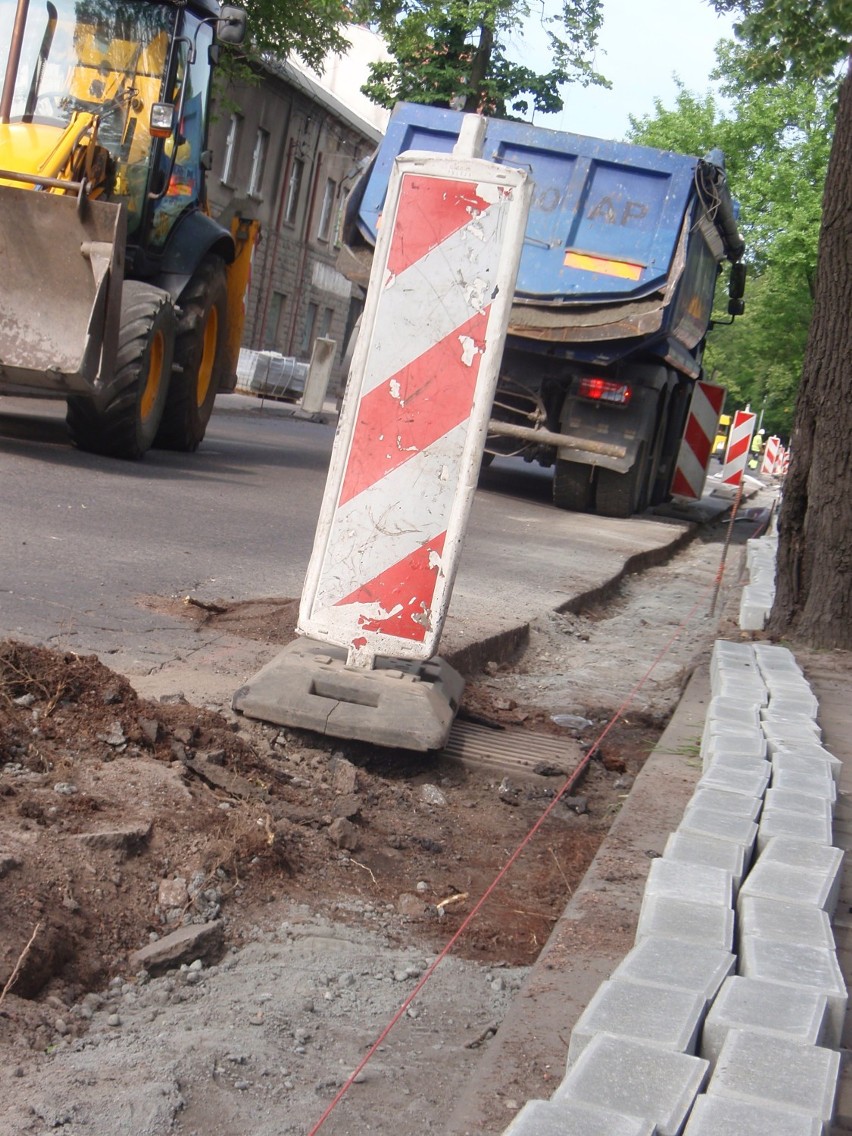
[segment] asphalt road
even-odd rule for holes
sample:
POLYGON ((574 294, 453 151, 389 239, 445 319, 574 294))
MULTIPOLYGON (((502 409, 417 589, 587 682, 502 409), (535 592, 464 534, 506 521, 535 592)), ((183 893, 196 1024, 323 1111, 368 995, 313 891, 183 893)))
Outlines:
MULTIPOLYGON (((133 679, 149 677, 145 693, 160 693, 172 683, 193 687, 193 672, 222 673, 222 689, 255 661, 219 636, 205 638, 179 618, 155 612, 146 598, 192 596, 204 600, 299 596, 311 549, 334 435, 334 425, 293 417, 292 407, 236 396, 220 398, 203 446, 192 456, 153 451, 140 463, 127 463, 77 452, 67 439, 63 404, 0 398, 0 475, 3 485, 0 536, 0 635, 96 654, 133 679)), ((615 577, 632 556, 667 547, 687 529, 687 520, 645 516, 624 521, 560 512, 549 504, 549 476, 523 464, 498 462, 488 471, 477 494, 442 642, 444 655, 501 635, 615 577)))

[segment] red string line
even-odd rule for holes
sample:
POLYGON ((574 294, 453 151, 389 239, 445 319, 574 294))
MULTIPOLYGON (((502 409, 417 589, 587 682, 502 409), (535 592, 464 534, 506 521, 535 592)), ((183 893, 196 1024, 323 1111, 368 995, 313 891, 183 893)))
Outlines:
MULTIPOLYGON (((315 1136, 333 1111, 417 996, 440 964, 448 955, 513 865, 539 830, 563 796, 573 787, 608 735, 692 619, 711 586, 707 586, 654 658, 648 668, 632 688, 606 724, 574 771, 570 775, 529 831, 522 839, 488 887, 441 951, 429 966, 373 1044, 331 1101, 307 1136, 315 1136)), ((724 571, 724 560, 717 575, 719 581, 724 571)))

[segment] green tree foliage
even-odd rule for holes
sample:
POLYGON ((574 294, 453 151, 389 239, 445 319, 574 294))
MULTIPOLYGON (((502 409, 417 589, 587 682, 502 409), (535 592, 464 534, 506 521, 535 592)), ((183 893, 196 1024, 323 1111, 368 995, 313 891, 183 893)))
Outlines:
POLYGON ((753 409, 763 410, 766 429, 788 437, 792 427, 795 393, 801 372, 812 307, 823 188, 832 138, 836 85, 833 81, 794 80, 752 88, 741 83, 734 44, 721 47, 719 72, 732 109, 726 110, 712 94, 698 96, 679 84, 675 107, 667 110, 657 101, 654 115, 631 120, 630 140, 700 155, 715 147, 723 149, 733 194, 740 204, 740 227, 746 241, 749 282, 745 315, 730 326, 718 326, 709 339, 704 363, 729 390, 728 406, 750 403, 753 409))
POLYGON ((743 88, 841 76, 834 133, 826 178, 813 292, 814 302, 796 405, 790 463, 780 512, 775 601, 767 628, 772 635, 793 637, 815 647, 852 649, 852 573, 850 569, 850 536, 852 532, 852 463, 849 459, 849 439, 852 432, 852 384, 848 365, 852 354, 852 210, 852 74, 849 55, 852 44, 852 0, 822 0, 821 4, 800 0, 714 0, 717 9, 739 13, 741 20, 734 28, 739 40, 731 55, 740 71, 743 88))
POLYGON ((282 3, 278 0, 234 0, 246 9, 248 17, 248 41, 245 49, 248 55, 277 60, 286 59, 292 52, 318 71, 322 71, 324 61, 329 54, 345 52, 349 45, 345 35, 345 28, 352 20, 350 8, 340 0, 311 0, 310 4, 282 3))
POLYGON ((566 83, 610 85, 591 66, 602 18, 602 0, 563 0, 561 14, 543 19, 550 52, 550 70, 541 74, 511 59, 513 41, 533 14, 528 0, 365 0, 355 14, 381 32, 394 59, 371 65, 371 77, 362 89, 375 103, 390 108, 401 100, 499 115, 528 113, 530 109, 549 114, 563 109, 560 87, 566 83))

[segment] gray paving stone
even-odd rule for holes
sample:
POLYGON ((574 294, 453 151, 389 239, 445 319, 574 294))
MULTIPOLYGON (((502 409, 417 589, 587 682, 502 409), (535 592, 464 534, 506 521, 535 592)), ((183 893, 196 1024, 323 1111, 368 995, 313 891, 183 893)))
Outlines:
POLYGON ((709 945, 726 950, 732 950, 734 945, 734 912, 731 906, 682 900, 656 894, 646 893, 643 898, 636 933, 636 942, 651 936, 665 937, 692 943, 709 945))
POLYGON ((710 769, 721 756, 733 759, 726 764, 731 764, 734 759, 739 759, 739 767, 752 769, 758 760, 767 760, 769 751, 766 740, 762 733, 758 734, 711 734, 706 741, 701 741, 700 754, 704 771, 710 769))
POLYGON ((780 1036, 805 1044, 818 1045, 824 1040, 828 1019, 828 998, 819 991, 783 985, 740 976, 731 976, 726 979, 708 1011, 702 1031, 699 1053, 714 1066, 730 1029, 746 1029, 754 1032, 780 1036))
POLYGON ((840 875, 845 856, 841 849, 833 846, 779 836, 767 841, 759 859, 764 863, 774 862, 805 869, 816 869, 826 873, 834 873, 840 875))
POLYGON ((843 763, 826 750, 808 750, 803 754, 793 749, 783 749, 775 752, 772 756, 771 763, 773 777, 777 771, 785 770, 801 773, 808 773, 815 768, 828 773, 836 784, 839 780, 841 767, 843 763))
POLYGON ((753 896, 795 903, 809 903, 831 914, 836 904, 840 880, 839 869, 802 866, 798 867, 759 856, 741 886, 738 897, 738 906, 742 905, 745 896, 753 896))
POLYGON ((705 864, 688 864, 659 858, 652 861, 645 886, 645 895, 654 894, 675 898, 728 906, 732 901, 732 878, 730 873, 721 868, 705 864))
POLYGON ((828 769, 824 768, 815 768, 808 772, 802 772, 781 768, 775 768, 772 775, 772 787, 775 792, 786 792, 825 799, 832 803, 836 801, 837 793, 836 783, 828 769))
POLYGON ((833 844, 833 825, 828 817, 773 808, 765 806, 760 819, 760 827, 757 837, 757 849, 760 854, 773 837, 787 837, 816 843, 829 846, 833 844))
POLYGON ((724 979, 735 970, 736 958, 731 952, 672 939, 648 937, 636 945, 613 971, 612 978, 621 978, 660 987, 685 990, 698 993, 708 1001, 712 1000, 724 979))
POLYGON ((735 841, 743 847, 747 857, 751 855, 757 836, 757 826, 753 821, 715 810, 700 808, 691 808, 688 805, 677 831, 697 833, 735 841))
POLYGON ((825 910, 812 903, 786 902, 746 894, 738 907, 738 941, 749 935, 784 942, 799 943, 830 950, 836 947, 831 922, 825 910))
POLYGON ((702 994, 671 988, 665 989, 619 979, 611 979, 602 983, 574 1026, 569 1043, 567 1065, 572 1065, 595 1035, 601 1033, 653 1043, 678 1052, 694 1054, 706 1004, 702 994))
POLYGON ((734 720, 755 728, 760 727, 760 709, 748 698, 716 696, 711 699, 708 705, 706 718, 713 720, 734 720))
POLYGON ((839 1046, 842 1035, 847 1003, 846 985, 835 952, 800 944, 793 944, 747 936, 741 943, 738 958, 738 973, 743 976, 816 991, 827 995, 829 1006, 829 1019, 826 1027, 825 1042, 833 1047, 839 1046))
POLYGON ((670 834, 664 849, 663 858, 699 864, 707 864, 727 870, 731 873, 734 890, 739 888, 746 867, 745 852, 741 845, 731 841, 701 834, 680 831, 670 834))
POLYGON ((571 1103, 566 1101, 532 1100, 527 1103, 504 1131, 503 1136, 656 1136, 653 1122, 585 1104, 571 1103))
POLYGON ((802 1114, 794 1114, 767 1104, 741 1101, 702 1094, 697 1098, 683 1136, 820 1136, 823 1126, 820 1119, 802 1114))
POLYGON ((708 1071, 708 1063, 697 1057, 672 1052, 661 1047, 599 1033, 585 1048, 554 1094, 553 1099, 590 1103, 621 1113, 653 1121, 658 1136, 677 1136, 681 1132, 696 1095, 702 1090, 708 1071))
POLYGON ((712 763, 698 783, 697 788, 710 788, 745 795, 752 798, 761 798, 766 790, 771 772, 769 767, 745 767, 737 769, 712 763))
POLYGON ((736 769, 750 769, 764 770, 768 764, 768 758, 765 753, 746 753, 738 747, 729 750, 726 746, 714 749, 702 758, 703 768, 705 772, 717 764, 736 769))
MULTIPOLYGON (((762 798, 736 791, 730 791, 726 788, 715 787, 712 781, 705 784, 703 778, 697 785, 688 805, 693 808, 707 808, 730 813, 756 821, 762 808, 762 798)), ((736 775, 740 770, 726 768, 724 772, 730 772, 736 775)), ((710 767, 710 771, 720 768, 717 761, 710 767)), ((763 761, 762 765, 767 766, 767 762, 763 761)))
POLYGON ((820 760, 828 762, 835 780, 839 780, 840 773, 843 765, 842 761, 823 745, 809 744, 789 744, 776 746, 773 750, 772 757, 787 755, 796 757, 802 760, 820 760))
POLYGON ((840 1058, 838 1053, 825 1048, 742 1030, 730 1030, 724 1042, 707 1089, 707 1095, 780 1106, 788 1110, 820 1118, 827 1124, 832 1117, 837 1086, 840 1058))
POLYGON ((829 797, 806 793, 788 788, 767 788, 765 799, 765 808, 770 811, 778 810, 820 818, 824 818, 831 822, 833 818, 833 802, 829 797))

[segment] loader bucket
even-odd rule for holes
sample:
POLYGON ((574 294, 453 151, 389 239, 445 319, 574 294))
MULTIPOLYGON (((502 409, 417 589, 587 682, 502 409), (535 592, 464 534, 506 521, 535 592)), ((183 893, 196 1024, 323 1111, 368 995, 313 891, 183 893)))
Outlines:
POLYGON ((0 184, 0 393, 62 398, 70 394, 96 394, 111 376, 116 348, 124 264, 125 218, 120 205, 0 184))

